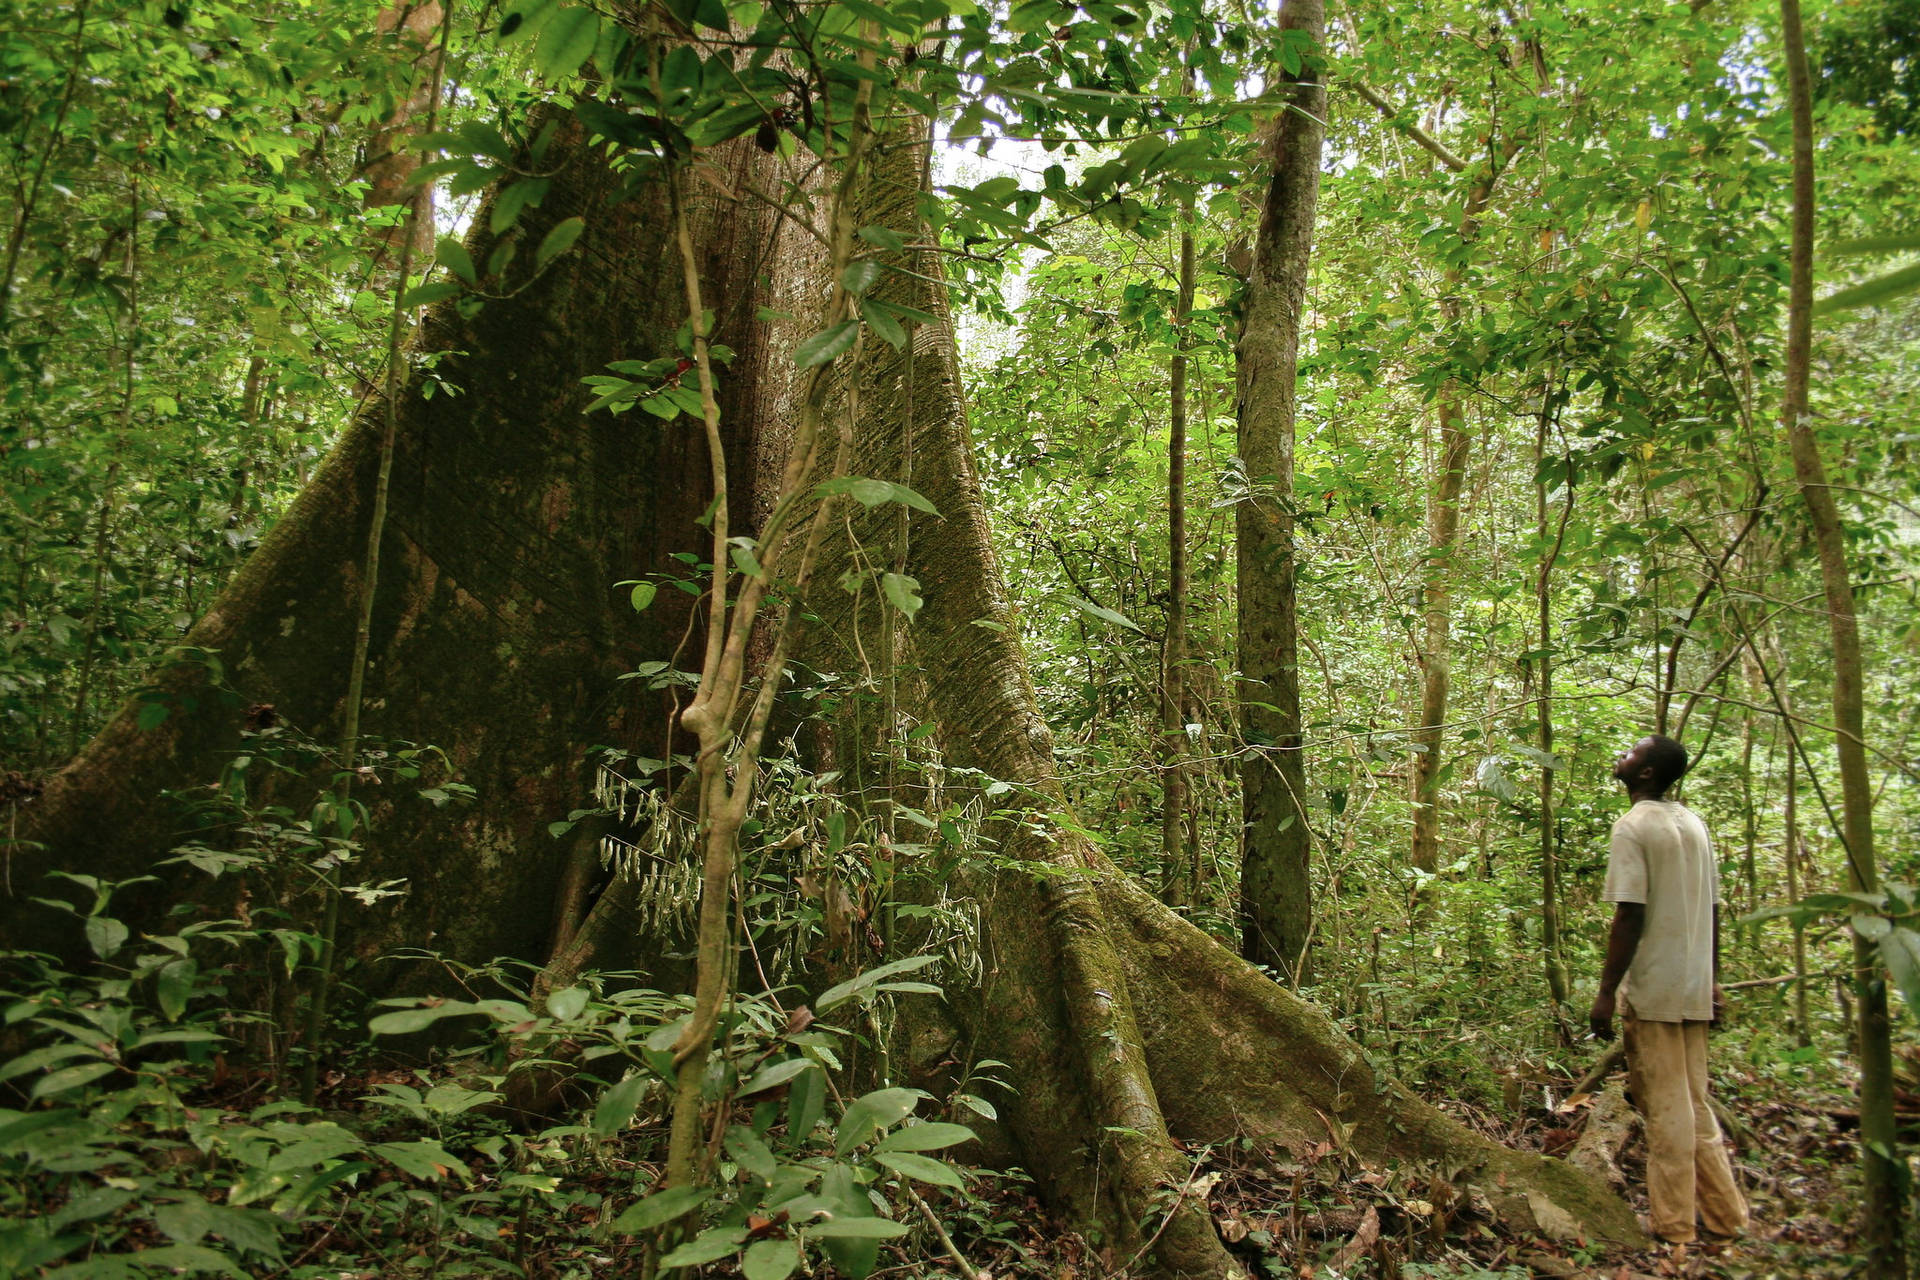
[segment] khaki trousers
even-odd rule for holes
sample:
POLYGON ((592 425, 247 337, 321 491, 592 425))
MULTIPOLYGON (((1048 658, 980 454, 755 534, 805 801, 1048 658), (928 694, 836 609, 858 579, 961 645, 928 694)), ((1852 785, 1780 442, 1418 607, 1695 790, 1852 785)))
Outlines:
POLYGON ((1748 1223, 1748 1206, 1738 1187, 1709 1100, 1707 1066, 1708 1022, 1658 1022, 1638 1020, 1622 1001, 1622 1030, 1634 1103, 1644 1120, 1647 1140, 1647 1178, 1652 1234, 1673 1243, 1696 1239, 1696 1212, 1708 1231, 1729 1236, 1741 1233, 1748 1223))

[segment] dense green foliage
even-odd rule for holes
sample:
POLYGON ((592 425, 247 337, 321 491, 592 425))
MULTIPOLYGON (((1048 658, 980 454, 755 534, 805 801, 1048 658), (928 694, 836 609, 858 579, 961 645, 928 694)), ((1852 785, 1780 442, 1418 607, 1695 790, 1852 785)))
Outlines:
MULTIPOLYGON (((523 247, 514 221, 546 195, 535 109, 574 113, 635 175, 730 141, 837 156, 873 44, 904 69, 888 107, 939 122, 928 216, 949 256, 987 500, 1079 821, 1121 867, 1164 884, 1157 698, 1167 617, 1167 363, 1183 340, 1194 365, 1186 724, 1207 890, 1182 908, 1223 939, 1234 934, 1239 765, 1262 747, 1237 740, 1232 511, 1274 478, 1247 475, 1235 452, 1234 347, 1271 69, 1319 65, 1333 88, 1292 503, 1299 520, 1308 778, 1318 911, 1315 996, 1402 1075, 1480 1105, 1514 1108, 1521 1081, 1578 1064, 1577 1013, 1548 1000, 1548 965, 1592 981, 1615 753, 1659 721, 1695 749, 1686 796, 1716 831, 1727 898, 1743 915, 1728 978, 1782 980, 1743 997, 1742 1059, 1762 1078, 1812 1062, 1841 1080, 1848 1010, 1823 978, 1846 967, 1843 882, 1820 585, 1779 422, 1788 137, 1771 10, 1750 4, 1398 5, 1334 13, 1326 51, 1273 39, 1268 16, 1206 3, 667 3, 619 14, 559 0, 462 7, 450 19, 438 133, 414 142, 438 199, 438 258, 399 282, 383 248, 398 207, 367 205, 369 145, 405 119, 419 51, 378 28, 368 2, 0 0, 0 405, 0 754, 9 799, 27 799, 121 706, 212 601, 382 379, 393 303, 485 306, 571 251, 580 218, 523 247), (1439 470, 1435 398, 1462 387, 1473 443, 1457 541, 1440 567, 1453 583, 1452 704, 1439 773, 1444 859, 1434 875, 1407 863, 1429 499, 1439 470), (1542 795, 1566 920, 1559 957, 1542 954, 1542 795), (1177 236, 1199 243, 1196 309, 1176 317, 1177 236), (495 252, 476 264, 460 239, 487 189, 495 252)), ((920 1210, 914 1248, 937 1253, 942 1218, 990 1244, 995 1228, 943 1151, 993 1105, 974 1085, 938 1101, 889 1080, 874 1001, 931 992, 888 964, 811 1000, 846 1025, 811 1027, 769 993, 733 1005, 707 1093, 737 1107, 720 1186, 647 1194, 684 999, 597 977, 541 999, 517 966, 461 973, 485 998, 378 1012, 374 1036, 488 1024, 478 1056, 416 1077, 384 1067, 351 1000, 329 1030, 368 1095, 320 1112, 288 1100, 325 890, 360 838, 349 804, 297 814, 249 807, 250 777, 326 755, 263 722, 267 746, 231 770, 192 870, 249 877, 260 911, 136 938, 113 916, 113 886, 73 878, 98 970, 12 956, 0 1071, 0 1269, 12 1274, 337 1273, 345 1268, 560 1275, 739 1258, 749 1280, 779 1280, 811 1258, 863 1276, 920 1210), (506 1079, 563 1040, 590 1063, 571 1115, 531 1132, 499 1112, 506 1079), (849 1086, 835 1070, 871 1047, 882 1062, 849 1086), (687 1242, 659 1232, 700 1208, 687 1242), (536 1262, 590 1228, 592 1246, 536 1262), (955 1193, 929 1208, 910 1183, 955 1193)), ((1844 513, 1864 620, 1880 848, 1896 894, 1882 930, 1900 986, 1920 988, 1907 884, 1920 879, 1920 299, 1903 290, 1920 215, 1912 3, 1887 0, 1814 14, 1821 67, 1821 229, 1830 285, 1894 273, 1818 331, 1815 423, 1844 513)), ((643 430, 693 431, 702 408, 687 349, 594 378, 591 401, 643 430)), ((742 909, 784 983, 836 928, 817 885, 755 871, 742 909)), ((899 346, 913 313, 866 303, 797 354, 824 365, 864 334, 899 346)), ((418 747, 375 748, 368 773, 414 786, 418 747)), ((879 923, 912 934, 940 909, 919 904, 879 923)), ((953 845, 965 836, 947 813, 920 816, 953 845)), ((886 588, 909 615, 915 582, 886 588)))

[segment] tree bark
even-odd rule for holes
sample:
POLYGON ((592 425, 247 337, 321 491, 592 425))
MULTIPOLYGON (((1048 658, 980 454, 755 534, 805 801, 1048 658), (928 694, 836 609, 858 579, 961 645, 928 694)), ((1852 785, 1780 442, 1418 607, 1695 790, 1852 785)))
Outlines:
MULTIPOLYGON (((398 406, 391 500, 369 652, 366 725, 371 738, 442 746, 453 777, 476 788, 477 802, 437 808, 398 785, 362 790, 375 826, 408 833, 344 873, 351 880, 408 879, 399 905, 347 912, 342 954, 366 958, 399 944, 440 949, 461 960, 543 955, 568 846, 546 827, 591 802, 595 748, 607 744, 664 760, 664 697, 617 678, 642 661, 671 657, 692 607, 683 593, 664 589, 651 609, 636 615, 614 582, 677 566, 669 553, 703 551, 694 521, 706 503, 707 450, 698 433, 582 411, 582 378, 610 362, 668 354, 683 318, 663 191, 630 192, 570 121, 562 119, 541 165, 555 182, 543 204, 522 213, 514 232, 534 242, 571 214, 589 222, 580 243, 520 291, 464 318, 452 301, 431 309, 415 342, 445 389, 428 400, 411 371, 398 406)), ((237 751, 270 752, 280 737, 242 737, 272 719, 322 743, 338 737, 356 618, 358 571, 377 474, 386 407, 369 403, 280 522, 186 639, 186 646, 50 785, 24 817, 0 911, 9 943, 75 953, 79 933, 28 902, 51 869, 130 879, 195 834, 221 848, 233 831, 194 832, 161 790, 201 795, 237 751), (149 701, 169 713, 155 729, 136 723, 149 701)), ((737 146, 707 160, 717 171, 692 214, 723 338, 740 353, 723 391, 734 466, 749 474, 758 464, 748 424, 762 412, 769 331, 758 319, 757 275, 779 230, 770 211, 717 193, 769 180, 758 152, 737 146)), ((312 791, 279 782, 269 797, 300 812, 312 791)), ((159 893, 121 903, 130 921, 153 918, 159 893)), ((481 262, 493 245, 483 207, 469 247, 481 262)), ((735 494, 737 525, 750 524, 750 495, 735 494)))
MULTIPOLYGON (((1812 89, 1798 0, 1780 0, 1793 138, 1792 218, 1783 423, 1816 543, 1829 625, 1833 668, 1831 695, 1841 781, 1844 840, 1851 890, 1870 893, 1877 889, 1872 786, 1864 742, 1863 663, 1843 525, 1813 429, 1810 401, 1814 248, 1816 207, 1812 89)), ((1905 1278, 1906 1172, 1897 1147, 1887 986, 1876 944, 1856 929, 1853 934, 1860 1070, 1860 1131, 1864 1189, 1863 1232, 1874 1275, 1905 1278)))
POLYGON ((1273 125, 1262 155, 1269 177, 1244 298, 1244 319, 1237 347, 1239 449, 1250 491, 1236 507, 1238 630, 1242 733, 1252 757, 1242 771, 1241 951, 1248 960, 1271 967, 1297 986, 1310 979, 1312 909, 1309 828, 1299 693, 1294 490, 1293 486, 1298 349, 1320 176, 1326 97, 1319 61, 1325 41, 1322 0, 1291 0, 1280 9, 1279 30, 1305 34, 1307 62, 1297 74, 1281 73, 1284 109, 1273 125))
MULTIPOLYGON (((916 331, 911 384, 905 355, 875 343, 863 367, 853 475, 896 476, 911 437, 917 488, 941 514, 914 513, 908 563, 926 600, 910 633, 924 704, 948 768, 1013 783, 979 842, 990 852, 966 862, 959 882, 981 905, 983 981, 976 990, 948 991, 949 1033, 925 1038, 924 1061, 990 1056, 1010 1064, 1012 1089, 1000 1112, 1018 1158, 1070 1215, 1103 1223, 1124 1257, 1164 1218, 1152 1255, 1162 1274, 1221 1275, 1232 1270, 1202 1205, 1174 1197, 1188 1166, 1173 1142, 1206 1143, 1249 1134, 1301 1149, 1333 1136, 1366 1158, 1404 1157, 1441 1163, 1484 1188, 1505 1215, 1528 1230, 1579 1230, 1614 1241, 1638 1238, 1626 1207, 1567 1166, 1494 1147, 1371 1070, 1359 1050, 1316 1010, 1239 960, 1106 861, 1079 835, 1062 790, 985 519, 937 257, 922 250, 878 294, 940 317, 916 331)), ((916 184, 891 146, 862 221, 891 227, 913 244, 929 242, 912 206, 916 184)), ((824 668, 856 625, 872 633, 847 594, 824 586, 807 601, 821 621, 809 661, 824 668)), ((886 546, 892 516, 854 511, 843 526, 851 543, 886 546)))

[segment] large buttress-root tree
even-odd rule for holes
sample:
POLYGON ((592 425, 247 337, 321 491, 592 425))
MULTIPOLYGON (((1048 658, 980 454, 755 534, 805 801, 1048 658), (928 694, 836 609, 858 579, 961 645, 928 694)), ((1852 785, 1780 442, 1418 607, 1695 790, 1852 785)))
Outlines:
MULTIPOLYGON (((1071 822, 996 561, 976 476, 937 258, 919 251, 881 288, 940 320, 914 329, 912 358, 872 341, 858 366, 857 475, 910 480, 941 514, 914 516, 904 564, 927 601, 912 630, 913 680, 948 762, 1013 784, 962 874, 982 907, 982 983, 947 995, 950 1036, 929 1058, 994 1056, 1010 1064, 1004 1126, 1014 1154, 1065 1213, 1104 1232, 1122 1262, 1144 1248, 1162 1273, 1215 1276, 1235 1272, 1201 1199, 1188 1196, 1185 1145, 1251 1136, 1302 1149, 1332 1137, 1359 1159, 1413 1159, 1481 1188, 1502 1215, 1526 1228, 1625 1240, 1637 1235, 1625 1205, 1570 1167, 1489 1144, 1381 1075, 1326 1018, 1170 911, 1108 864, 1071 822)), ((657 192, 610 204, 615 182, 582 147, 528 235, 573 212, 590 222, 581 259, 469 320, 436 311, 423 337, 461 396, 406 399, 386 562, 399 567, 376 615, 375 732, 440 744, 481 797, 469 810, 378 814, 368 875, 409 874, 414 889, 385 927, 347 930, 363 950, 395 940, 434 944, 463 960, 546 954, 566 856, 544 825, 581 802, 590 749, 609 740, 644 746, 660 708, 621 697, 620 672, 673 651, 686 615, 633 615, 612 583, 670 565, 672 551, 698 548, 707 464, 694 434, 583 416, 579 379, 613 359, 661 355, 681 321, 679 273, 657 192)), ((203 784, 238 738, 246 702, 267 702, 317 734, 338 714, 375 434, 363 420, 193 638, 221 651, 242 702, 229 706, 190 663, 160 681, 176 710, 156 731, 140 731, 129 708, 50 790, 32 832, 46 847, 15 875, 57 866, 122 876, 142 870, 172 842, 175 821, 158 788, 203 784)), ((758 296, 801 310, 823 297, 816 256, 775 252, 773 219, 742 200, 751 152, 721 156, 698 222, 702 274, 721 338, 741 352, 723 386, 730 461, 745 475, 780 447, 790 374, 752 325, 758 296)), ((926 241, 917 213, 923 139, 895 136, 880 150, 861 218, 926 241)), ((817 666, 856 617, 820 585, 817 666)), ((849 529, 868 546, 888 545, 895 514, 849 529)))
MULTIPOLYGON (((395 453, 362 716, 369 745, 400 741, 438 746, 476 802, 436 808, 397 787, 356 789, 373 813, 362 861, 343 870, 348 882, 406 879, 406 896, 343 921, 344 954, 370 956, 397 945, 432 946, 465 960, 542 955, 574 896, 571 850, 546 827, 591 802, 591 751, 609 744, 664 758, 664 707, 616 677, 644 661, 668 657, 686 628, 688 597, 671 590, 638 615, 615 585, 702 549, 698 518, 709 500, 707 447, 698 431, 646 429, 630 419, 584 415, 583 376, 605 372, 608 361, 672 355, 684 314, 664 190, 626 186, 569 121, 554 120, 555 137, 536 165, 554 176, 543 203, 522 213, 513 231, 530 246, 566 217, 586 219, 580 242, 521 288, 466 317, 449 301, 428 313, 397 406, 395 453), (421 395, 428 363, 441 393, 421 395)), ((49 869, 133 878, 194 832, 161 791, 200 792, 243 745, 243 729, 272 720, 326 744, 338 737, 386 407, 372 399, 267 540, 187 637, 188 656, 165 667, 24 814, 0 907, 9 943, 71 950, 78 934, 30 903, 49 869), (142 708, 157 701, 168 713, 156 727, 140 727, 142 708), (196 653, 218 655, 217 675, 196 653)), ((773 211, 731 195, 749 183, 772 186, 771 162, 746 146, 708 156, 709 180, 695 183, 690 214, 712 309, 739 357, 723 392, 732 468, 751 475, 757 462, 746 430, 770 347, 755 284, 781 233, 773 211)), ((301 806, 311 792, 283 782, 257 798, 301 806)), ((483 209, 469 249, 483 263, 493 247, 483 209)), ((735 494, 737 522, 747 524, 750 494, 735 494)))

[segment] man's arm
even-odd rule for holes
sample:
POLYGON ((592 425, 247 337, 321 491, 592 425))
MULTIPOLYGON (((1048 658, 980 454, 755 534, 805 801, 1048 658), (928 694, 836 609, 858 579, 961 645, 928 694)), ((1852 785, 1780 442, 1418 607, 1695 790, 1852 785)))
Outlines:
POLYGON ((1643 934, 1646 909, 1643 903, 1617 902, 1610 931, 1607 955, 1602 971, 1599 990, 1590 1012, 1590 1030, 1602 1042, 1614 1039, 1613 1020, 1616 1009, 1616 990, 1631 964, 1643 934))

